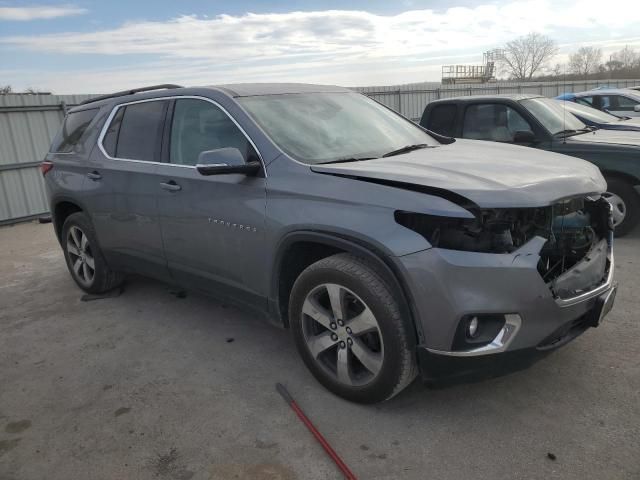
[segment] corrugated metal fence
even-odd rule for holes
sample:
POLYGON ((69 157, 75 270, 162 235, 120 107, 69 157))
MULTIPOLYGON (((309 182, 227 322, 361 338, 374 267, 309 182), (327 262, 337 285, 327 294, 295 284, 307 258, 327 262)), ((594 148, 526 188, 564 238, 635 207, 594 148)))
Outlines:
POLYGON ((48 212, 48 207, 44 192, 43 181, 38 167, 49 148, 51 141, 57 132, 64 117, 66 108, 72 106, 89 97, 88 95, 10 95, 0 95, 0 224, 31 218, 48 212))
POLYGON ((430 102, 437 99, 471 95, 487 95, 516 93, 537 94, 549 97, 555 97, 564 93, 579 92, 592 89, 602 85, 614 88, 622 88, 640 85, 640 80, 620 80, 579 81, 567 82, 531 82, 527 83, 511 82, 501 82, 482 84, 470 84, 442 85, 434 82, 396 86, 374 87, 360 87, 353 89, 371 97, 415 121, 419 121, 425 106, 430 102))
MULTIPOLYGON (((11 223, 39 216, 48 211, 41 174, 38 167, 61 123, 66 109, 90 97, 90 95, 11 95, 0 95, 0 224, 11 223)), ((454 85, 443 85, 434 82, 396 86, 374 87, 362 87, 354 89, 375 99, 415 121, 419 120, 425 106, 432 100, 457 96, 470 95, 512 93, 532 93, 553 97, 566 92, 583 91, 602 85, 617 87, 640 85, 640 80, 608 80, 602 81, 516 83, 504 82, 488 84, 454 85)))

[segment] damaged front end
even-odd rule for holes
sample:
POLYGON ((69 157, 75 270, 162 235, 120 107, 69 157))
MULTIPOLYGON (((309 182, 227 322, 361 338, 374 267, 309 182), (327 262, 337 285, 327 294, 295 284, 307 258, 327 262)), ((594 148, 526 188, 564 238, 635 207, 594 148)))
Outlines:
POLYGON ((539 273, 556 298, 564 300, 572 298, 594 289, 606 283, 612 260, 611 253, 613 230, 610 204, 602 197, 578 197, 559 202, 547 207, 504 209, 473 209, 473 219, 450 218, 402 211, 397 211, 395 216, 398 223, 422 235, 434 247, 444 249, 499 254, 511 254, 536 238, 540 240, 539 260, 537 267, 539 273))

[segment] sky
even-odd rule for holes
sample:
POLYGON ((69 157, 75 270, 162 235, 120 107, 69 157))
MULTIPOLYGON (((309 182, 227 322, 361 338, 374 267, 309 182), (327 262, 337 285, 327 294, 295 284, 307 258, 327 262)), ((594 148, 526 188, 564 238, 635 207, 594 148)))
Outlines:
POLYGON ((583 45, 599 46, 606 56, 628 44, 640 51, 640 0, 613 0, 605 3, 600 0, 434 0, 379 1, 257 0, 127 0, 52 2, 32 2, 0 0, 0 85, 10 84, 15 91, 29 88, 56 93, 100 93, 158 83, 176 83, 189 86, 242 82, 301 82, 359 86, 387 85, 440 80, 442 64, 481 64, 483 52, 532 31, 551 36, 561 49, 554 62, 565 63, 568 55, 583 45))

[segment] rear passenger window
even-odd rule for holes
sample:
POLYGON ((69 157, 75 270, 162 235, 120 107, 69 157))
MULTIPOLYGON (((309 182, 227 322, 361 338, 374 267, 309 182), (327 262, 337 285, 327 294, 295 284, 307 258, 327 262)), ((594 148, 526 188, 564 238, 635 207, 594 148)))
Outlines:
POLYGON ((246 161, 258 160, 257 155, 248 139, 228 115, 215 105, 206 101, 194 99, 180 99, 175 102, 170 141, 170 163, 193 166, 197 164, 200 153, 211 150, 229 147, 237 148, 242 154, 246 161))
POLYGON ((64 120, 62 128, 54 140, 51 147, 51 152, 58 153, 67 153, 72 152, 81 139, 87 128, 97 113, 99 109, 89 109, 68 114, 64 120))
POLYGON ((436 105, 431 111, 426 128, 436 133, 451 137, 455 136, 455 131, 457 108, 455 104, 436 105))
POLYGON ((103 146, 108 154, 115 158, 148 161, 159 161, 160 153, 160 142, 167 105, 167 101, 150 101, 120 107, 110 123, 103 139, 103 146))

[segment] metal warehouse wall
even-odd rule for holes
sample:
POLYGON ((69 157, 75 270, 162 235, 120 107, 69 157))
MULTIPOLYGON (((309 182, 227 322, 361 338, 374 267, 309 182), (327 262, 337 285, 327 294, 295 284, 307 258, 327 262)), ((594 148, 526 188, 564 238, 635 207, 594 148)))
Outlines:
MULTIPOLYGON (((0 224, 11 223, 39 216, 48 211, 43 182, 38 166, 44 157, 64 117, 64 110, 90 97, 90 95, 11 95, 0 95, 0 224)), ((583 91, 602 85, 617 87, 640 85, 640 80, 607 80, 600 81, 517 83, 503 82, 488 84, 456 85, 443 85, 433 82, 397 86, 361 87, 354 89, 375 99, 415 121, 419 120, 426 104, 435 99, 466 95, 509 93, 533 93, 553 97, 566 92, 583 91)))
POLYGON ((431 82, 396 86, 372 87, 358 87, 353 89, 371 97, 415 121, 419 121, 425 107, 429 102, 437 99, 471 95, 521 93, 539 94, 548 97, 555 97, 564 93, 585 91, 603 85, 618 88, 640 85, 640 80, 608 80, 561 82, 531 82, 527 83, 507 82, 500 82, 484 84, 467 84, 445 85, 431 82))
POLYGON ((43 182, 38 166, 44 157, 64 117, 65 109, 76 104, 89 97, 89 95, 27 95, 9 94, 0 96, 0 224, 13 222, 32 217, 48 212, 43 182))

